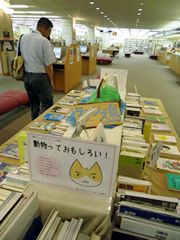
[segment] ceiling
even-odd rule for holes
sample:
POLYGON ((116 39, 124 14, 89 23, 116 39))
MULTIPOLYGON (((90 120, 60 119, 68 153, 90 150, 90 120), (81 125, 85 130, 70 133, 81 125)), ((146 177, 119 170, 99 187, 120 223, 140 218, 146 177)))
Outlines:
MULTIPOLYGON (((90 4, 90 0, 24 0, 10 0, 10 4, 25 4, 33 7, 28 8, 28 11, 46 11, 48 16, 53 15, 59 16, 61 18, 72 18, 76 19, 76 23, 84 24, 88 27, 92 26, 102 28, 118 28, 145 29, 157 31, 162 30, 169 30, 168 25, 175 24, 171 28, 175 28, 177 27, 175 23, 180 20, 180 0, 113 0, 94 0, 94 4, 90 4), (98 6, 99 10, 95 10, 98 6), (102 11, 105 14, 101 14, 102 11), (139 12, 142 15, 138 15, 139 12), (142 9, 141 11, 137 9, 142 9)), ((16 11, 27 11, 27 9, 23 9, 17 8, 16 11)))

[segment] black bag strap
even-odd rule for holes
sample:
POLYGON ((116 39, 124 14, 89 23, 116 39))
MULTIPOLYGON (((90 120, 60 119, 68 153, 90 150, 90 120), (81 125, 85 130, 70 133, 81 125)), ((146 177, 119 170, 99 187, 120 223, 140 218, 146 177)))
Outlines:
POLYGON ((24 34, 23 33, 20 37, 19 41, 18 50, 18 56, 21 56, 20 45, 21 39, 24 34))

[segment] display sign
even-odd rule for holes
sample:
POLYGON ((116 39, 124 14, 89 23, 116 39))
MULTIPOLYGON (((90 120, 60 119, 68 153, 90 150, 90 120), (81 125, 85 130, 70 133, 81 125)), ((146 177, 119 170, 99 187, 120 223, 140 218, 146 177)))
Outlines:
POLYGON ((104 126, 109 125, 118 125, 122 124, 121 115, 119 106, 118 102, 114 101, 112 102, 108 102, 94 103, 80 104, 75 106, 74 109, 76 120, 77 123, 79 119, 89 108, 94 107, 96 108, 96 110, 94 114, 88 121, 86 125, 86 128, 91 127, 95 127, 100 123, 98 122, 103 122, 104 126))
POLYGON ((29 161, 30 181, 35 184, 71 191, 103 198, 111 198, 112 196, 117 173, 119 154, 119 147, 111 144, 88 141, 85 141, 77 139, 54 136, 32 132, 27 132, 28 155, 29 161))

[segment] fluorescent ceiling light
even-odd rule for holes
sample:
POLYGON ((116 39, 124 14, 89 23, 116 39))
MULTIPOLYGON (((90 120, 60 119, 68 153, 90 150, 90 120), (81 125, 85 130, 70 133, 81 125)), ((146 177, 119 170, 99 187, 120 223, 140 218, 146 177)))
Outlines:
POLYGON ((12 17, 20 17, 25 18, 29 17, 32 18, 37 17, 35 18, 39 17, 40 18, 42 16, 32 15, 12 15, 12 17))
MULTIPOLYGON (((50 18, 59 18, 59 16, 55 16, 51 15, 53 16, 45 16, 43 17, 50 18)), ((69 14, 68 16, 70 16, 69 14)))
POLYGON ((11 8, 29 8, 29 6, 27 5, 10 5, 11 8))
POLYGON ((26 11, 15 11, 12 13, 17 14, 26 14, 26 11))
POLYGON ((26 11, 26 13, 33 14, 46 14, 46 12, 44 11, 26 11))

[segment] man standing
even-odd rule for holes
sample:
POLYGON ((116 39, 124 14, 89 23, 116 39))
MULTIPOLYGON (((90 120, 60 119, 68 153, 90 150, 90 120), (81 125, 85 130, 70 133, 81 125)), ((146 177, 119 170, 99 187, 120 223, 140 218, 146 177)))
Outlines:
POLYGON ((53 97, 52 90, 54 89, 53 78, 53 68, 52 64, 56 61, 51 45, 48 39, 47 39, 50 35, 53 25, 51 21, 47 18, 42 17, 37 24, 37 29, 31 33, 23 35, 20 42, 20 47, 21 55, 24 61, 24 68, 25 72, 23 80, 26 91, 30 100, 31 112, 32 121, 36 118, 46 110, 53 105, 53 97))

